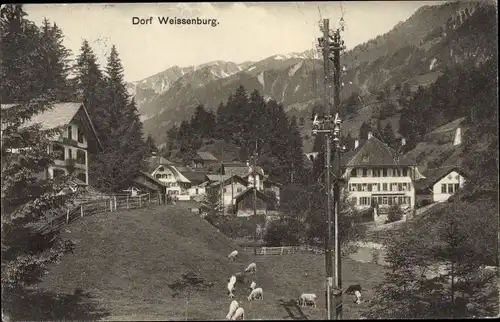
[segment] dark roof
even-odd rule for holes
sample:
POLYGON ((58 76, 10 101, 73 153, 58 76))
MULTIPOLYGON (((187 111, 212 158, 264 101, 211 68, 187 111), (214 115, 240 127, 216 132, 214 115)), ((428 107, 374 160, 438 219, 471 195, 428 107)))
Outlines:
MULTIPOLYGON (((162 182, 158 180, 149 174, 149 173, 141 171, 138 175, 138 176, 141 175, 143 176, 157 185, 164 187, 165 187, 165 184, 162 182)), ((135 180, 134 181, 135 183, 135 180)))
MULTIPOLYGON (((89 116, 88 112, 83 103, 79 102, 65 102, 63 103, 58 103, 52 104, 52 108, 46 110, 41 113, 34 115, 21 126, 26 127, 34 125, 38 123, 41 124, 41 128, 44 130, 54 129, 61 126, 65 126, 69 124, 82 109, 82 113, 89 123, 91 131, 97 144, 98 148, 102 150, 102 146, 92 121, 89 116)), ((1 109, 8 109, 16 106, 20 106, 22 104, 1 104, 1 109)))
POLYGON ((179 171, 182 175, 186 177, 191 183, 202 183, 205 179, 205 178, 208 173, 206 172, 197 171, 193 171, 187 170, 189 171, 179 171))
MULTIPOLYGON (((254 187, 250 187, 235 196, 234 198, 236 201, 236 203, 247 195, 251 193, 253 194, 255 188, 254 187)), ((258 190, 256 190, 256 197, 266 202, 270 202, 269 197, 260 191, 258 190)))
POLYGON ((217 159, 212 153, 208 152, 197 152, 197 158, 195 158, 196 160, 211 161, 217 161, 217 159))
MULTIPOLYGON (((237 175, 244 178, 245 177, 249 175, 249 168, 250 167, 245 164, 241 163, 224 163, 224 167, 225 173, 226 175, 230 175, 232 173, 233 175, 237 175)), ((256 171, 262 176, 264 176, 264 171, 262 167, 260 166, 256 166, 256 171)), ((216 173, 220 173, 220 168, 221 170, 220 164, 215 171, 216 173)))
POLYGON ((444 167, 429 169, 428 168, 424 174, 425 178, 415 181, 415 190, 420 192, 424 192, 428 189, 431 189, 434 184, 447 175, 451 172, 454 171, 458 172, 461 176, 464 176, 464 172, 456 166, 447 166, 449 167, 444 167))
POLYGON ((357 149, 349 151, 342 156, 342 166, 356 167, 363 166, 386 166, 417 165, 413 161, 403 156, 397 157, 396 151, 375 137, 373 136, 360 145, 357 149))
POLYGON ((231 176, 224 176, 222 181, 220 181, 220 180, 209 185, 210 188, 213 188, 218 186, 222 183, 224 185, 231 182, 232 177, 234 179, 232 180, 238 181, 244 185, 246 186, 250 183, 242 177, 235 175, 231 176))

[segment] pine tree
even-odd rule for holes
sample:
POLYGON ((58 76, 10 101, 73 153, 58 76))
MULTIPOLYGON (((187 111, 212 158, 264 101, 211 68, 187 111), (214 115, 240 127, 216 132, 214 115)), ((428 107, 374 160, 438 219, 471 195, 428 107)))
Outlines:
POLYGON ((152 137, 151 134, 149 134, 145 142, 146 146, 148 150, 148 155, 151 155, 153 152, 158 153, 158 149, 155 143, 155 142, 152 137))
POLYGON ((64 37, 62 31, 55 23, 52 26, 46 17, 43 21, 41 29, 41 36, 40 57, 42 60, 42 65, 44 66, 43 73, 41 73, 41 81, 43 85, 43 89, 45 93, 50 94, 53 99, 60 101, 67 101, 70 95, 67 78, 69 71, 69 66, 68 59, 71 53, 62 43, 64 37))
POLYGON ((6 5, 1 8, 0 15, 0 35, 2 44, 0 47, 0 77, 2 80, 0 83, 0 95, 3 103, 27 102, 44 94, 42 88, 43 85, 41 77, 43 64, 40 55, 40 33, 38 28, 33 22, 26 19, 27 14, 23 10, 22 5, 6 5))
POLYGON ((102 108, 104 97, 104 91, 105 87, 104 78, 97 62, 97 59, 90 46, 87 40, 83 40, 79 56, 77 57, 75 66, 77 85, 77 97, 84 103, 96 129, 98 135, 102 136, 105 125, 103 118, 103 112, 106 111, 102 108))
POLYGON ((102 132, 101 136, 105 151, 97 155, 92 166, 92 173, 100 173, 96 178, 96 186, 106 191, 119 191, 128 187, 138 173, 146 169, 147 147, 143 140, 143 129, 134 99, 129 100, 123 77, 123 68, 115 46, 113 45, 106 68, 107 76, 105 80, 106 85, 103 104, 100 109, 103 116, 102 132))
MULTIPOLYGON (((2 198, 1 210, 2 222, 2 248, 1 252, 2 262, 2 297, 11 299, 26 292, 28 286, 38 282, 50 263, 54 263, 63 253, 70 250, 70 244, 60 239, 58 230, 46 230, 47 216, 63 213, 65 207, 69 207, 74 195, 56 195, 65 185, 65 180, 58 182, 46 179, 42 175, 57 155, 47 152, 47 147, 50 143, 50 138, 60 133, 64 129, 43 130, 37 125, 26 127, 22 125, 24 121, 52 106, 46 100, 34 100, 28 103, 1 110, 2 136, 1 156, 2 198), (17 154, 13 149, 21 149, 17 154)), ((3 308, 9 310, 9 306, 3 308)))
POLYGON ((302 182, 306 181, 304 170, 303 147, 302 140, 298 126, 296 117, 294 116, 290 122, 289 131, 290 138, 288 142, 289 144, 289 150, 288 148, 289 157, 288 159, 290 163, 289 169, 287 169, 293 177, 293 181, 290 176, 290 182, 302 182))
POLYGON ((384 128, 382 132, 382 137, 383 135, 384 142, 391 146, 393 146, 396 140, 395 135, 393 131, 392 126, 390 122, 388 122, 384 128))

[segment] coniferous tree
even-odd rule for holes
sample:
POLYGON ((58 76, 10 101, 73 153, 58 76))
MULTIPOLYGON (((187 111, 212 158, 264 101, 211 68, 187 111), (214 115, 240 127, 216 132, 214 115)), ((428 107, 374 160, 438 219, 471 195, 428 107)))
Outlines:
POLYGON ((104 101, 100 110, 103 116, 102 132, 101 136, 105 151, 97 156, 92 169, 98 174, 96 185, 106 191, 119 191, 127 187, 139 172, 145 170, 146 166, 147 148, 143 140, 143 129, 134 99, 129 100, 123 77, 123 68, 115 46, 113 45, 106 68, 106 72, 104 101))
POLYGON ((0 47, 0 77, 2 80, 0 83, 0 96, 4 104, 9 103, 26 102, 39 97, 43 92, 42 87, 43 85, 41 77, 42 72, 42 61, 40 58, 40 33, 38 28, 33 22, 26 19, 27 13, 23 10, 22 5, 6 5, 1 8, 0 15, 0 35, 2 44, 0 47))
POLYGON ((396 139, 393 131, 392 126, 390 122, 388 122, 384 128, 382 132, 382 135, 385 142, 391 146, 394 145, 396 139))
POLYGON ((76 60, 75 69, 76 77, 77 85, 76 83, 77 98, 84 103, 96 129, 98 136, 102 138, 106 124, 102 117, 104 117, 103 113, 104 111, 103 106, 105 85, 103 73, 100 69, 95 55, 87 40, 84 40, 81 47, 80 52, 76 60))
POLYGON ((148 150, 148 155, 151 155, 153 152, 158 153, 158 149, 155 143, 155 142, 152 137, 151 134, 149 134, 145 142, 146 146, 148 150))
POLYGON ((304 170, 303 147, 302 140, 298 126, 296 117, 292 117, 289 128, 290 139, 289 140, 289 148, 288 150, 290 163, 290 172, 293 176, 293 181, 290 180, 290 182, 302 182, 307 178, 304 178, 304 170))
POLYGON ((40 57, 42 61, 43 71, 40 76, 44 92, 51 95, 55 100, 62 101, 67 101, 70 96, 69 88, 67 79, 69 71, 69 57, 71 53, 62 43, 64 37, 62 31, 55 23, 51 25, 48 19, 44 18, 41 29, 40 52, 40 57))

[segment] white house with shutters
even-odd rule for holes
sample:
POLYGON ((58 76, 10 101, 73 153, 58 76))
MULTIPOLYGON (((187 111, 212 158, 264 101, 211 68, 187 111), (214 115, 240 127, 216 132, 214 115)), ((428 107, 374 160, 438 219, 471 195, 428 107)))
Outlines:
POLYGON ((343 179, 345 180, 345 184, 344 189, 347 189, 350 199, 358 209, 365 209, 377 203, 380 208, 386 208, 394 204, 398 204, 404 207, 414 208, 415 204, 415 188, 413 183, 415 179, 422 177, 417 168, 415 163, 397 154, 393 149, 369 133, 366 141, 360 144, 355 149, 344 154, 342 158, 343 179))

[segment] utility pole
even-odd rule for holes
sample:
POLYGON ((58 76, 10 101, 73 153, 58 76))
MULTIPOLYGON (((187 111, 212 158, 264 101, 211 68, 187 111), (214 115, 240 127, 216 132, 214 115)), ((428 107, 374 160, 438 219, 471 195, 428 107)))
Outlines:
MULTIPOLYGON (((326 193, 327 197, 326 208, 326 218, 327 228, 325 236, 326 293, 327 313, 327 319, 342 319, 341 253, 339 239, 340 192, 341 176, 342 177, 340 159, 341 151, 340 142, 340 51, 345 49, 340 37, 340 30, 335 30, 331 35, 329 27, 329 19, 323 19, 323 24, 320 26, 323 32, 323 37, 318 39, 319 43, 322 48, 324 64, 324 94, 325 116, 320 118, 317 114, 312 116, 313 124, 313 129, 312 134, 315 135, 322 132, 326 137, 326 151, 325 155, 326 173, 326 193), (332 255, 332 203, 334 204, 335 210, 334 218, 335 240, 335 275, 333 266, 332 255), (330 84, 330 61, 333 60, 334 74, 333 80, 335 97, 333 105, 330 99, 331 97, 330 84), (334 199, 332 202, 332 178, 331 178, 332 143, 333 141, 334 163, 334 199)), ((340 20, 342 25, 343 19, 340 20)))

